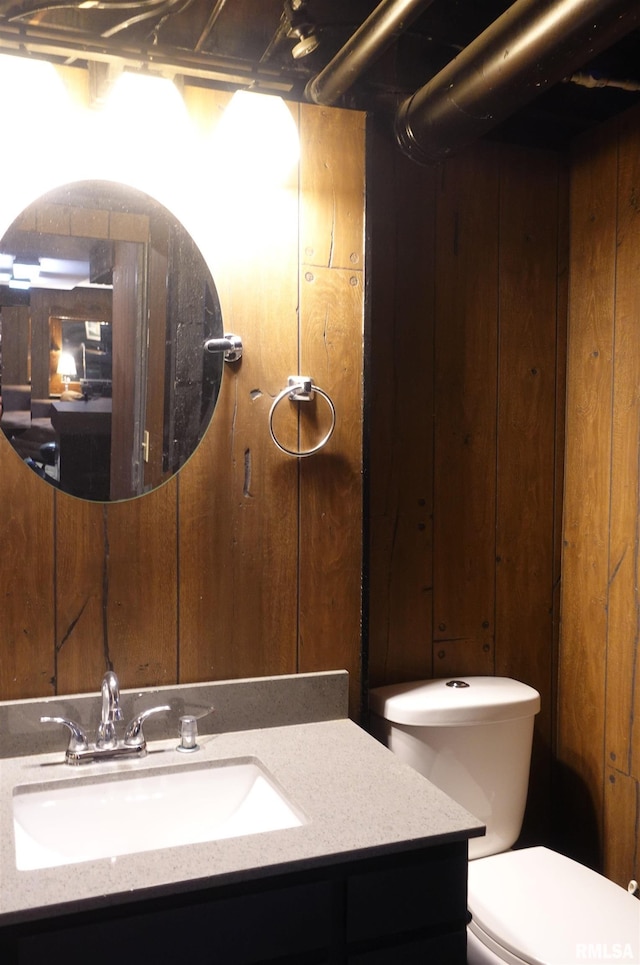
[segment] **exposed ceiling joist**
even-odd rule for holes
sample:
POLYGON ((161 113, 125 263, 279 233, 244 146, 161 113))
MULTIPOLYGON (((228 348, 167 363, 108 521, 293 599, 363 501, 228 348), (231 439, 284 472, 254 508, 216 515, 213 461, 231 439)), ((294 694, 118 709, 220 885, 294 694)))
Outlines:
MULTIPOLYGON (((425 86, 509 8, 508 0, 311 0, 87 0, 75 3, 70 0, 0 0, 0 50, 60 61, 112 63, 125 68, 182 75, 187 81, 228 88, 241 87, 282 94, 294 100, 314 99, 314 83, 337 57, 345 73, 329 92, 331 101, 341 106, 377 112, 391 120, 400 104, 425 86), (394 22, 382 46, 358 65, 351 57, 349 45, 368 22, 386 18, 394 22)), ((530 104, 519 106, 489 136, 557 148, 565 146, 573 136, 640 101, 640 30, 634 29, 597 54, 585 49, 584 62, 572 64, 566 75, 581 77, 580 84, 566 83, 563 75, 530 104)), ((553 0, 537 0, 543 9, 553 0)), ((575 0, 587 6, 597 0, 575 0)))

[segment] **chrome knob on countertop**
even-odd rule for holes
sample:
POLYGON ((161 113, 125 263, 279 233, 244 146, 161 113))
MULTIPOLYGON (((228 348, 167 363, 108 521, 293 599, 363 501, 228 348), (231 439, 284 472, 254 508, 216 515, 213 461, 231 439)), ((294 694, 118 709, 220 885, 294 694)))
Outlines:
POLYGON ((180 717, 180 742, 177 746, 177 750, 183 752, 192 752, 197 750, 199 746, 197 742, 198 734, 197 718, 192 715, 185 715, 180 717))

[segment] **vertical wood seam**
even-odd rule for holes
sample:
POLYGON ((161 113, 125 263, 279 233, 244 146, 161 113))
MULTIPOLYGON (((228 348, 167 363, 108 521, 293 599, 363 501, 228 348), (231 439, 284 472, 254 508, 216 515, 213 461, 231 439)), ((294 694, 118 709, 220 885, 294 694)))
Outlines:
MULTIPOLYGON (((295 476, 297 489, 297 536, 296 540, 297 552, 296 575, 297 584, 295 597, 296 601, 296 650, 295 657, 296 673, 300 672, 302 663, 301 614, 302 602, 301 598, 302 578, 301 568, 302 554, 302 499, 301 470, 300 459, 298 459, 295 476)), ((301 288, 301 277, 304 260, 303 253, 301 249, 302 241, 301 221, 304 200, 302 190, 301 167, 300 158, 297 167, 297 239, 296 243, 297 259, 296 295, 297 310, 297 363, 298 373, 301 374, 302 342, 302 329, 301 306, 302 293, 301 288)), ((300 105, 296 104, 296 108, 298 132, 300 137, 302 121, 300 105)), ((300 449, 300 414, 298 406, 297 421, 297 430, 298 446, 300 449)))
MULTIPOLYGON (((634 771, 634 745, 633 738, 635 726, 634 715, 635 696, 637 692, 639 675, 640 619, 640 595, 638 583, 638 568, 640 560, 640 508, 638 504, 640 500, 640 444, 637 448, 636 483, 636 502, 635 525, 633 548, 633 568, 634 578, 633 583, 635 615, 635 632, 630 685, 631 695, 631 712, 629 716, 628 726, 627 773, 636 780, 637 799, 635 829, 636 851, 634 865, 636 876, 640 870, 637 863, 640 858, 639 826, 640 822, 640 787, 639 774, 634 771)), ((622 129, 620 123, 616 122, 618 137, 618 165, 620 165, 620 142, 622 134, 622 129)), ((620 176, 618 182, 618 195, 620 190, 620 176)), ((636 437, 636 443, 640 442, 636 437)))
MULTIPOLYGON (((604 677, 604 699, 606 708, 606 696, 609 680, 610 618, 610 602, 611 582, 618 567, 617 563, 612 564, 612 523, 614 484, 613 477, 616 403, 617 395, 617 349, 619 333, 619 314, 617 297, 618 285, 618 254, 620 186, 620 151, 619 130, 616 123, 615 191, 613 201, 613 209, 615 213, 614 260, 612 286, 613 290, 612 295, 613 304, 611 378, 610 412, 611 416, 610 431, 611 449, 609 461, 609 490, 607 560, 607 606, 605 628, 606 637, 604 677)), ((603 775, 606 774, 607 763, 606 758, 607 742, 606 713, 602 738, 602 753, 603 775)), ((602 781, 603 800, 603 814, 606 788, 606 781, 602 781)))
MULTIPOLYGON (((564 449, 559 443, 564 440, 564 432, 560 441, 558 434, 559 426, 566 421, 566 405, 563 401, 564 415, 561 409, 560 400, 561 382, 560 367, 561 359, 559 351, 562 304, 560 283, 563 253, 566 258, 565 246, 567 225, 561 214, 563 200, 568 204, 567 192, 562 190, 562 178, 558 169, 556 176, 556 206, 558 214, 556 225, 556 279, 555 361, 554 438, 554 480, 552 542, 553 551, 551 577, 552 635, 550 651, 550 668, 551 699, 550 714, 551 740, 553 756, 557 757, 558 745, 558 683, 561 585, 562 575, 561 559, 562 551, 562 524, 564 485, 564 449), (558 475, 562 473, 562 488, 558 482, 558 475)), ((566 342, 568 325, 566 297, 565 291, 564 302, 564 338, 566 342)))
MULTIPOLYGON (((640 650, 640 591, 638 583, 638 568, 640 560, 640 505, 635 517, 634 551, 633 555, 634 577, 634 599, 636 619, 636 628, 632 661, 631 686, 632 701, 637 693, 639 674, 640 650)), ((633 735, 635 727, 633 708, 628 723, 627 773, 637 779, 639 775, 634 773, 633 735)), ((640 444, 637 451, 636 484, 636 501, 640 499, 640 444)), ((638 790, 640 795, 640 781, 638 781, 638 790)), ((637 815, 636 825, 640 819, 637 815)))
POLYGON ((51 537, 53 542, 52 551, 52 559, 53 571, 52 575, 53 591, 53 638, 52 642, 53 648, 53 691, 56 696, 59 692, 58 685, 58 598, 57 559, 57 520, 58 494, 54 489, 53 498, 52 527, 51 537))
POLYGON ((500 485, 499 471, 501 442, 500 437, 501 383, 501 372, 502 292, 501 278, 503 228, 502 217, 504 155, 501 150, 498 154, 497 214, 496 237, 497 250, 496 255, 496 317, 495 321, 496 331, 496 392, 494 418, 495 448, 494 475, 494 513, 492 562, 493 590, 492 638, 493 642, 491 661, 493 675, 496 675, 498 642, 498 590, 497 567, 500 485))
MULTIPOLYGON (((607 571, 605 629, 605 655, 603 679, 603 704, 606 709, 609 680, 610 612, 610 603, 612 572, 612 521, 614 484, 613 475, 615 435, 616 394, 616 356, 618 311, 617 304, 617 272, 618 268, 617 245, 619 226, 619 184, 620 176, 619 137, 616 137, 615 178, 614 194, 612 204, 615 218, 614 229, 614 257, 612 287, 612 301, 613 307, 611 349, 611 371, 609 404, 610 412, 609 439, 610 437, 607 519, 607 571)), ((601 746, 602 766, 601 799, 601 812, 604 817, 606 812, 607 722, 605 712, 601 746)), ((606 840, 601 849, 606 856, 606 840)))
POLYGON ((176 612, 175 616, 176 624, 175 672, 176 683, 181 684, 180 669, 181 639, 181 570, 180 563, 181 531, 180 473, 177 474, 175 493, 175 508, 176 530, 175 544, 176 564, 176 596, 175 600, 176 612))
POLYGON ((442 162, 430 182, 431 192, 431 276, 433 280, 430 293, 431 321, 430 363, 431 367, 431 412, 429 413, 431 438, 431 477, 429 513, 430 519, 430 559, 429 563, 431 600, 429 636, 428 640, 430 676, 434 677, 435 617, 434 601, 435 597, 434 585, 435 563, 434 543, 435 495, 436 436, 435 427, 436 397, 436 297, 437 277, 436 270, 437 260, 436 227, 437 223, 438 181, 443 175, 442 162))

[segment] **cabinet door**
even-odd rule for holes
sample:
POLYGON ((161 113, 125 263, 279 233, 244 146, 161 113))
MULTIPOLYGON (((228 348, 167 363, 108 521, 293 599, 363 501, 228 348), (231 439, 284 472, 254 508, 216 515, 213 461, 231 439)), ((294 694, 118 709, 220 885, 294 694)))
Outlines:
POLYGON ((409 856, 403 861, 399 859, 396 866, 349 876, 347 906, 347 939, 349 943, 387 938, 398 934, 435 929, 438 933, 444 930, 455 930, 466 924, 466 900, 467 864, 466 847, 459 849, 446 847, 433 849, 426 859, 417 860, 409 856))
POLYGON ((67 924, 20 936, 2 961, 3 965, 42 962, 63 962, 68 965, 138 965, 145 961, 167 962, 196 961, 201 965, 256 965, 261 962, 295 961, 301 965, 320 963, 328 960, 331 910, 330 885, 325 882, 313 882, 251 894, 208 900, 194 898, 193 903, 158 911, 137 913, 134 905, 119 911, 112 917, 76 925, 71 918, 67 924))
POLYGON ((350 955, 348 959, 348 965, 466 965, 466 932, 453 935, 440 936, 429 939, 422 939, 393 946, 350 955))

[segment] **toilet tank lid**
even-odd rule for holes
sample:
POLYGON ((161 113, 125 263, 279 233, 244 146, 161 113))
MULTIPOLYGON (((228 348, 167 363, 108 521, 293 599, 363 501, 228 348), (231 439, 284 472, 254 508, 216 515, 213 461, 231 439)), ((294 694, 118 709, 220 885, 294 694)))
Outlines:
POLYGON ((476 723, 487 723, 517 719, 537 714, 540 708, 540 695, 535 689, 519 681, 504 677, 482 676, 468 676, 459 678, 426 680, 380 687, 370 690, 370 708, 373 713, 391 722, 416 726, 464 726, 476 723))

